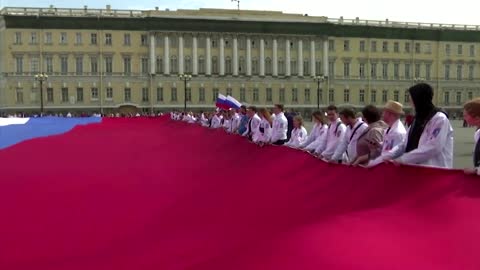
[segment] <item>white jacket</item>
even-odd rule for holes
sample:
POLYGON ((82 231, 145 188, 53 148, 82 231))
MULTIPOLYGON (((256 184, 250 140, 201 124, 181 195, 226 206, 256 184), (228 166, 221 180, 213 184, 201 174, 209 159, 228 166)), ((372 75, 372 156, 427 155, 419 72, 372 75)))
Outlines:
POLYGON ((243 135, 243 136, 247 136, 251 135, 253 140, 253 136, 258 132, 258 128, 260 124, 261 120, 261 119, 256 113, 247 123, 246 130, 243 135), (251 131, 249 128, 251 125, 251 131))
POLYGON ((365 131, 368 127, 368 125, 358 118, 353 128, 349 125, 347 128, 345 135, 340 142, 334 154, 331 159, 336 161, 341 160, 346 162, 350 162, 354 161, 357 157, 357 142, 359 138, 365 131))
MULTIPOLYGON (((322 124, 319 123, 315 123, 312 128, 312 129, 307 138, 300 146, 300 148, 305 148, 311 144, 315 142, 319 135, 323 127, 322 124)), ((328 128, 326 124, 325 127, 327 127, 328 128)))
POLYGON ((211 121, 211 128, 220 128, 222 126, 221 121, 223 117, 222 116, 214 115, 211 121))
POLYGON ((327 124, 319 126, 318 133, 318 134, 313 142, 307 145, 307 146, 303 148, 308 151, 314 151, 319 147, 320 147, 322 143, 326 143, 326 139, 328 132, 328 125, 327 124))
POLYGON ((280 140, 285 140, 287 139, 288 121, 283 112, 282 112, 275 116, 275 117, 273 121, 272 128, 272 135, 271 142, 276 142, 280 140))
POLYGON ((306 129, 303 126, 299 128, 294 128, 292 131, 291 137, 290 140, 284 145, 294 148, 299 148, 299 147, 307 138, 308 134, 306 129))
POLYGON ((229 133, 234 133, 238 128, 240 124, 241 119, 238 113, 235 113, 230 120, 230 126, 228 130, 229 133))
POLYGON ((403 123, 398 119, 390 128, 385 131, 384 140, 382 148, 382 152, 380 156, 374 160, 372 160, 369 162, 367 167, 372 167, 380 164, 387 160, 395 159, 399 157, 403 152, 405 147, 405 143, 407 138, 407 132, 405 127, 403 123))
POLYGON ((257 143, 257 142, 261 142, 266 143, 270 142, 272 130, 271 126, 269 122, 269 121, 262 117, 261 121, 259 125, 258 130, 254 135, 253 137, 253 141, 257 143))
POLYGON ((223 129, 227 130, 227 132, 230 127, 230 119, 224 119, 222 127, 223 127, 223 129))
MULTIPOLYGON (((449 120, 444 113, 438 112, 426 125, 424 130, 420 138, 418 148, 408 153, 403 154, 398 160, 401 163, 414 164, 433 167, 446 168, 453 168, 453 147, 454 143, 453 134, 453 130, 449 120)), ((408 142, 408 138, 403 148, 403 153, 408 142)))
POLYGON ((335 152, 337 147, 344 137, 346 132, 346 127, 339 118, 334 122, 329 125, 327 134, 321 142, 315 151, 315 153, 319 154, 328 159, 331 159, 335 152))

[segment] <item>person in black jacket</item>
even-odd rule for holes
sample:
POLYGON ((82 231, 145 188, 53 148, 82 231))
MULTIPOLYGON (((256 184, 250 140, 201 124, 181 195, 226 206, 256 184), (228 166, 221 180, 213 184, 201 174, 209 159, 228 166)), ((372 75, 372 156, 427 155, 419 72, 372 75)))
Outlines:
POLYGON ((289 141, 291 137, 292 132, 294 127, 293 122, 294 117, 297 116, 297 113, 294 112, 294 110, 292 110, 284 115, 286 116, 288 122, 287 137, 287 141, 289 141))

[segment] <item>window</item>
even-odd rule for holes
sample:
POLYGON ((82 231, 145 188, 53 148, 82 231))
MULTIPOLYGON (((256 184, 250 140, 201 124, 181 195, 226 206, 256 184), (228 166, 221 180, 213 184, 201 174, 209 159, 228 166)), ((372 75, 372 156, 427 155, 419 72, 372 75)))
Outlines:
MULTIPOLYGON (((173 48, 177 48, 178 46, 178 37, 176 36, 171 36, 169 37, 170 47, 173 48)), ((148 38, 147 40, 147 46, 148 44, 148 38)))
POLYGON ((131 88, 125 88, 124 91, 124 102, 131 102, 131 88))
POLYGON ((80 57, 76 57, 76 75, 82 75, 83 73, 83 57, 79 56, 80 57))
MULTIPOLYGON (((188 55, 186 58, 185 56, 184 65, 184 72, 187 73, 192 73, 192 68, 191 59, 188 55)), ((231 72, 231 64, 230 66, 230 74, 231 72)), ((228 69, 228 64, 227 66, 227 71, 228 69)))
POLYGON ((82 33, 76 33, 75 44, 77 45, 81 45, 82 43, 82 33))
POLYGON ((205 102, 205 88, 201 87, 199 90, 199 102, 205 102))
MULTIPOLYGON (((212 59, 212 73, 215 74, 219 74, 218 62, 218 58, 215 56, 213 56, 212 59)), ((256 74, 256 68, 255 69, 252 65, 252 70, 255 70, 253 73, 256 74)))
POLYGON ((240 102, 245 102, 246 100, 246 91, 244 87, 243 87, 241 88, 240 89, 240 102))
MULTIPOLYGON (((213 48, 217 48, 217 41, 216 39, 212 39, 211 42, 211 47, 213 48)), ((254 46, 255 42, 253 40, 252 42, 252 48, 254 48, 254 46)))
POLYGON ((445 73, 444 76, 445 80, 449 80, 450 78, 450 65, 446 64, 444 68, 445 73))
MULTIPOLYGON (((149 88, 144 87, 143 89, 142 87, 142 102, 148 102, 149 100, 149 88)), ((187 89, 185 90, 190 90, 188 89, 187 89)), ((188 98, 187 101, 189 101, 188 98)))
POLYGON ((344 76, 345 78, 349 78, 350 74, 350 64, 349 62, 345 62, 344 65, 344 76))
POLYGON ((158 87, 156 93, 156 98, 157 102, 163 102, 164 98, 163 97, 163 89, 162 87, 158 87))
POLYGON ((97 45, 97 34, 95 33, 91 33, 90 41, 91 45, 97 45))
POLYGON ((107 87, 106 90, 106 99, 108 100, 112 100, 113 98, 113 88, 109 87, 107 87))
POLYGON ((92 88, 91 89, 91 100, 98 100, 99 95, 98 88, 94 87, 92 88))
POLYGON ((335 76, 335 63, 334 61, 330 61, 329 64, 329 74, 325 74, 323 75, 328 75, 329 77, 334 78, 335 76))
POLYGON ((377 50, 377 42, 375 41, 371 41, 371 52, 376 52, 377 50))
POLYGON ((105 45, 110 46, 112 45, 112 34, 110 33, 106 33, 105 36, 105 45))
POLYGON ((406 104, 410 102, 410 95, 408 90, 409 89, 405 90, 404 101, 405 105, 406 104))
POLYGON ((125 33, 124 36, 124 45, 126 46, 130 46, 131 44, 131 35, 129 33, 125 33))
POLYGON ((15 56, 16 66, 16 72, 18 75, 23 74, 23 56, 17 56, 16 58, 15 56))
POLYGON ((377 77, 377 64, 375 63, 371 63, 371 78, 375 78, 374 79, 377 77))
POLYGON ((219 94, 219 89, 217 88, 213 88, 213 90, 212 101, 214 102, 216 101, 219 94))
POLYGON ((22 45, 22 33, 20 32, 16 32, 14 38, 14 44, 20 45, 21 43, 22 45))
POLYGON ((420 54, 421 52, 421 44, 419 43, 415 43, 415 52, 416 54, 420 54))
POLYGON ((96 74, 98 73, 98 59, 95 57, 91 57, 90 59, 91 73, 95 75, 96 74))
POLYGON ((187 102, 191 102, 192 101, 191 88, 189 87, 188 86, 185 90, 185 96, 186 94, 185 98, 187 102))
POLYGON ((170 69, 171 73, 175 73, 174 74, 178 73, 178 61, 176 56, 172 56, 170 60, 170 69))
POLYGON ((365 77, 365 63, 360 63, 359 68, 359 75, 361 79, 364 79, 365 77))
POLYGON ((387 102, 388 98, 388 90, 383 90, 382 93, 382 102, 385 103, 387 102))
POLYGON ((469 55, 471 56, 469 57, 474 57, 475 55, 475 45, 470 45, 470 50, 468 51, 470 51, 469 55))
POLYGON ((84 99, 83 88, 77 88, 76 91, 76 101, 79 102, 83 102, 84 99))
POLYGON ((315 65, 316 69, 316 74, 317 76, 321 74, 322 74, 322 65, 321 61, 316 61, 315 65))
POLYGON ((233 92, 232 87, 231 89, 230 87, 226 89, 226 92, 227 96, 232 96, 233 94, 233 92))
POLYGON ((291 75, 296 75, 298 74, 297 65, 297 61, 293 59, 292 61, 291 59, 290 65, 291 75))
POLYGON ((131 74, 131 59, 128 55, 128 57, 124 57, 123 62, 124 60, 124 74, 128 75, 131 74))
POLYGON ((45 32, 45 44, 50 45, 53 43, 53 39, 52 34, 51 32, 47 32, 46 34, 45 32))
POLYGON ((445 47, 445 52, 448 57, 451 53, 451 48, 450 44, 446 44, 445 47))
POLYGON ((177 88, 173 87, 171 89, 171 100, 172 102, 176 102, 177 100, 177 88))
POLYGON ((254 88, 253 91, 253 102, 258 102, 259 100, 259 90, 258 88, 254 88))
POLYGON ((463 45, 459 44, 457 48, 457 53, 458 55, 462 55, 463 53, 463 45))
POLYGON ((382 66, 382 75, 383 79, 387 80, 388 78, 388 63, 383 63, 382 66))
POLYGON ((141 46, 147 46, 148 44, 148 36, 146 34, 142 34, 141 37, 141 46))
POLYGON ((394 51, 395 53, 399 53, 399 42, 394 42, 394 51))
POLYGON ((425 49, 425 53, 427 54, 431 54, 432 52, 432 48, 431 43, 427 43, 424 45, 425 49))
POLYGON ((31 34, 31 38, 30 42, 33 46, 34 45, 38 43, 37 32, 32 32, 31 34))
POLYGON ((64 45, 67 44, 67 34, 66 32, 62 32, 60 35, 60 44, 64 45))
POLYGON ((457 65, 457 80, 462 80, 463 76, 462 71, 462 65, 457 65))
POLYGON ((469 80, 474 80, 474 70, 475 72, 474 67, 474 65, 472 64, 473 65, 469 65, 469 80))
POLYGON ((17 88, 16 91, 16 103, 18 104, 22 104, 23 102, 23 90, 21 88, 17 88))
POLYGON ((265 74, 268 75, 272 75, 272 59, 268 57, 265 60, 265 74))
POLYGON ((46 66, 46 70, 47 74, 52 74, 53 72, 53 58, 51 56, 47 56, 45 59, 46 66))
POLYGON ((271 102, 273 101, 272 94, 272 88, 267 88, 266 91, 266 100, 267 102, 271 102))
POLYGON ((148 74, 149 72, 149 59, 146 57, 142 57, 141 62, 141 70, 142 74, 148 74))
POLYGON ((411 65, 407 63, 406 65, 405 63, 405 79, 411 79, 411 65))
POLYGON ((62 98, 62 102, 65 103, 69 101, 69 99, 68 88, 62 88, 61 90, 62 98))
POLYGON ((156 73, 159 74, 163 73, 163 59, 161 57, 157 57, 156 62, 156 73))
POLYGON ((350 49, 350 41, 348 40, 344 40, 344 51, 349 51, 350 49))
POLYGON ((448 100, 450 99, 449 96, 449 92, 444 92, 444 105, 449 105, 450 101, 448 100))
POLYGON ((31 60, 31 73, 33 73, 34 74, 39 72, 39 62, 40 62, 38 57, 32 57, 31 60))
POLYGON ((421 65, 417 63, 416 65, 415 63, 415 78, 420 78, 420 75, 421 65))
POLYGON ((350 101, 350 90, 348 89, 344 89, 344 103, 349 103, 350 101))
POLYGON ((371 103, 376 103, 376 90, 371 90, 371 103))
POLYGON ((359 92, 359 102, 363 104, 365 103, 365 91, 364 89, 360 89, 359 92))
POLYGON ((201 56, 198 61, 198 70, 199 74, 205 74, 205 61, 203 57, 204 56, 201 56))
POLYGON ((382 52, 388 52, 388 42, 384 41, 382 47, 382 52))
POLYGON ((394 63, 394 78, 395 80, 399 80, 400 76, 399 75, 399 66, 401 66, 397 63, 394 63))
POLYGON ((406 42, 405 45, 405 53, 410 53, 411 49, 411 44, 408 42, 406 42))
POLYGON ((468 94, 468 100, 472 100, 473 98, 473 92, 469 91, 471 92, 466 93, 468 94))
POLYGON ((279 102, 283 103, 284 101, 285 103, 285 90, 286 89, 283 88, 279 89, 279 102))
POLYGON ((68 74, 68 56, 61 56, 61 74, 64 75, 68 74))
POLYGON ((305 103, 310 103, 311 99, 311 93, 310 89, 306 88, 304 91, 304 99, 305 103))
POLYGON ((278 74, 281 75, 285 75, 285 64, 283 59, 281 57, 278 62, 278 74))
POLYGON ((365 52, 366 50, 365 46, 365 42, 363 39, 361 42, 360 40, 359 48, 360 52, 365 52))
POLYGON ((431 80, 431 64, 426 64, 426 80, 431 80))
POLYGON ((329 39, 328 44, 329 51, 335 51, 335 44, 334 40, 330 40, 329 39))
POLYGON ((335 102, 334 90, 333 89, 329 89, 329 102, 330 104, 334 104, 335 102))
POLYGON ((399 102, 399 92, 400 91, 396 90, 394 92, 394 101, 399 102))
POLYGON ((310 68, 309 61, 308 59, 304 59, 303 64, 303 73, 306 74, 310 74, 310 68))
POLYGON ((292 102, 298 102, 298 90, 297 88, 293 88, 292 91, 292 102))
POLYGON ((52 103, 54 102, 54 99, 53 88, 47 88, 47 102, 52 103))
POLYGON ((462 103, 462 94, 461 92, 457 92, 456 95, 456 101, 457 105, 461 105, 462 103))
POLYGON ((113 58, 111 57, 105 57, 105 72, 108 74, 112 74, 113 72, 113 58))

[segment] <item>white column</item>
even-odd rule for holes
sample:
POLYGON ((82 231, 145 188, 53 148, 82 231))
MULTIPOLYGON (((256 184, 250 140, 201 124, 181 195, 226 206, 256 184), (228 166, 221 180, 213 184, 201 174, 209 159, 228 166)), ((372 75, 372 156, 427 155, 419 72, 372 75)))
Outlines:
POLYGON ((248 36, 246 39, 247 52, 246 50, 246 74, 247 76, 251 76, 252 74, 252 65, 251 48, 251 40, 248 36))
POLYGON ((156 72, 156 51, 155 53, 156 46, 155 42, 156 42, 155 34, 151 32, 150 37, 150 52, 149 50, 150 56, 150 74, 155 74, 156 72))
POLYGON ((179 42, 178 61, 178 74, 184 74, 184 39, 183 35, 180 35, 179 38, 179 42))
POLYGON ((219 69, 220 76, 224 76, 225 74, 225 58, 224 43, 224 38, 222 37, 220 37, 219 43, 220 41, 219 48, 219 61, 220 61, 219 65, 220 71, 219 69))
POLYGON ((286 53, 285 60, 285 76, 289 77, 290 75, 291 77, 291 64, 290 45, 290 41, 291 40, 287 39, 285 45, 285 55, 286 53))
POLYGON ((276 38, 274 38, 273 41, 273 50, 272 57, 273 55, 272 63, 273 67, 272 68, 272 74, 274 77, 278 76, 278 43, 276 38))
POLYGON ((198 75, 198 40, 196 35, 193 35, 192 42, 192 74, 194 75, 198 75))
POLYGON ((325 76, 329 76, 329 58, 328 54, 329 50, 328 46, 329 44, 327 37, 323 42, 323 75, 325 76))
POLYGON ((265 43, 263 38, 261 38, 260 41, 260 57, 259 61, 260 65, 260 76, 263 77, 265 76, 265 43))
POLYGON ((313 38, 310 42, 310 75, 313 76, 311 77, 316 76, 316 64, 315 47, 315 41, 313 38))
POLYGON ((232 70, 233 68, 233 74, 234 76, 238 76, 239 74, 238 57, 238 38, 235 36, 233 39, 233 65, 232 70))
POLYGON ((303 42, 300 38, 298 41, 298 58, 297 62, 298 70, 298 77, 303 77, 304 74, 303 69, 303 42))
POLYGON ((209 76, 211 75, 212 62, 211 61, 211 39, 208 35, 206 38, 206 75, 209 76))
POLYGON ((164 60, 163 58, 164 64, 164 73, 165 75, 169 75, 170 73, 170 62, 169 45, 169 39, 168 35, 165 35, 164 40, 164 60))

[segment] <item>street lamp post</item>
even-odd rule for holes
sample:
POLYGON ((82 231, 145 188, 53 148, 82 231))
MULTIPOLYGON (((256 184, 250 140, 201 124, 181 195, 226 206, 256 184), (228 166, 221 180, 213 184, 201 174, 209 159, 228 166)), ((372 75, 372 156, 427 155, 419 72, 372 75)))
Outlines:
POLYGON ((324 81, 327 80, 327 76, 326 76, 320 75, 322 76, 314 76, 313 78, 316 83, 317 81, 317 110, 321 109, 320 108, 320 85, 323 84, 324 81))
POLYGON ((35 76, 35 80, 40 82, 40 110, 42 116, 44 112, 44 106, 43 89, 43 82, 47 80, 48 79, 48 75, 42 72, 43 73, 36 74, 35 76))
POLYGON ((184 112, 186 112, 187 108, 187 81, 190 81, 192 79, 192 75, 186 74, 180 74, 179 77, 179 79, 184 81, 184 112))

